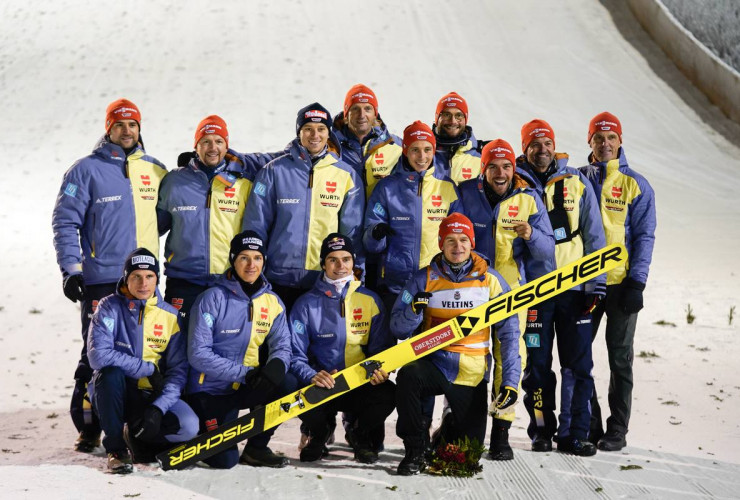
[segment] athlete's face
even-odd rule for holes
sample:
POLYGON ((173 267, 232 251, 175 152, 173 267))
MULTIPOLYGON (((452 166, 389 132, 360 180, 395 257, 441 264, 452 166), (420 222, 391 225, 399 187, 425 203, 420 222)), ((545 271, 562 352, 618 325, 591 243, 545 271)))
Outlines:
POLYGON ((555 153, 555 149, 554 142, 549 137, 540 137, 533 140, 528 146, 525 154, 528 161, 538 172, 545 172, 553 160, 555 153))
POLYGON ((493 190, 498 196, 502 196, 508 191, 513 179, 514 167, 510 161, 506 159, 495 159, 488 164, 485 168, 485 175, 486 181, 493 190))
POLYGON ((375 109, 370 103, 355 103, 349 109, 347 118, 349 129, 359 138, 363 138, 371 131, 376 119, 375 109))
POLYGON ((327 144, 329 136, 329 130, 324 123, 308 122, 301 127, 299 134, 299 138, 301 143, 308 151, 312 155, 319 154, 327 144))
POLYGON ((617 158, 619 149, 621 145, 621 141, 618 134, 612 131, 600 131, 593 134, 590 144, 593 154, 597 161, 603 162, 607 162, 613 159, 617 158))
POLYGON ((115 122, 111 127, 109 134, 110 141, 115 144, 120 146, 125 149, 133 148, 139 142, 139 125, 137 121, 133 120, 121 120, 115 122))
POLYGON ((457 234, 453 233, 446 236, 443 241, 442 251, 444 256, 447 261, 453 264, 456 264, 464 262, 470 257, 472 248, 472 242, 466 234, 457 234))
POLYGON ((209 134, 202 137, 196 145, 196 153, 201 162, 207 166, 212 167, 218 166, 224 158, 227 152, 227 144, 224 138, 216 134, 209 134))
POLYGON ((431 166, 434 156, 434 149, 431 143, 427 141, 415 141, 408 146, 406 154, 409 163, 416 172, 421 172, 426 170, 431 166))
POLYGON ((251 284, 255 282, 259 277, 262 271, 264 264, 264 260, 262 255, 259 251, 253 250, 243 250, 235 258, 233 266, 236 273, 242 281, 251 284))
POLYGON ((343 278, 352 274, 354 261, 350 252, 343 250, 338 250, 328 254, 325 259, 323 268, 327 277, 333 280, 343 278))
POLYGON ((437 125, 437 131, 440 135, 452 138, 458 136, 465 130, 466 124, 465 114, 457 108, 452 107, 450 108, 446 108, 439 114, 436 125, 437 125))
POLYGON ((157 278, 155 273, 150 270, 134 270, 128 275, 126 283, 129 293, 135 298, 141 300, 146 300, 150 298, 154 295, 157 284, 157 278))

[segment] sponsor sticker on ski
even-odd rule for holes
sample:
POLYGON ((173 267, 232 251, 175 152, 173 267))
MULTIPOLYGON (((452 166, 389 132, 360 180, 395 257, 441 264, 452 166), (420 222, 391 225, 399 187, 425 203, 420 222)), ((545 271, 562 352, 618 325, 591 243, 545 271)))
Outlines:
POLYGON ((422 338, 412 342, 413 351, 417 356, 430 350, 444 343, 451 338, 454 337, 454 333, 449 325, 448 325, 422 338))

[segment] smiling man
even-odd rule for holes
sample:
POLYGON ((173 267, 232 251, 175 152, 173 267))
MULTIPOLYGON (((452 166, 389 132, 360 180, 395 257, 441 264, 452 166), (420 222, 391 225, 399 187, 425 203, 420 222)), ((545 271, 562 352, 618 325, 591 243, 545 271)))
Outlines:
POLYGON ((190 308, 198 295, 214 283, 229 266, 229 244, 234 235, 240 231, 244 212, 252 187, 252 182, 260 164, 256 155, 238 153, 229 148, 229 134, 226 122, 215 114, 206 117, 197 125, 194 136, 195 155, 187 165, 171 172, 163 180, 157 207, 160 212, 160 233, 169 231, 165 245, 165 274, 167 278, 165 300, 178 309, 184 329, 187 329, 190 308))
POLYGON ((105 119, 105 132, 92 154, 77 161, 65 174, 52 216, 52 223, 57 261, 62 273, 64 295, 73 302, 80 301, 83 345, 80 359, 74 375, 75 381, 70 407, 70 414, 79 434, 75 446, 76 451, 91 452, 100 444, 100 428, 86 395, 86 386, 92 374, 87 355, 87 337, 90 321, 100 299, 115 292, 125 256, 137 247, 145 247, 156 255, 159 251, 156 204, 160 183, 166 172, 165 167, 156 159, 146 154, 141 137, 141 113, 135 104, 126 99, 118 99, 107 107, 105 119))
POLYGON ((604 451, 619 451, 625 446, 631 412, 633 381, 632 365, 634 357, 633 346, 638 313, 643 307, 643 293, 647 281, 655 239, 656 215, 654 192, 647 180, 629 166, 622 144, 622 126, 617 117, 606 111, 593 117, 589 125, 588 140, 592 152, 589 156, 590 165, 580 169, 592 184, 599 203, 607 244, 622 243, 630 250, 627 264, 607 272, 606 297, 593 312, 593 338, 595 338, 603 315, 607 316, 605 337, 611 372, 608 399, 611 414, 606 421, 606 433, 602 435, 603 431, 600 408, 595 390, 591 403, 593 409, 589 439, 597 443, 598 449, 604 451))
POLYGON ((436 138, 436 154, 435 163, 437 167, 458 184, 466 180, 476 178, 480 172, 480 155, 477 149, 478 143, 468 122, 469 115, 467 102, 464 98, 455 92, 451 92, 440 98, 435 111, 435 123, 433 128, 436 138))
MULTIPOLYGON (((496 139, 486 144, 482 152, 481 162, 482 172, 477 178, 464 182, 459 186, 461 198, 465 213, 474 224, 478 252, 490 259, 495 270, 500 273, 512 289, 516 288, 555 269, 553 231, 541 198, 533 188, 534 182, 525 172, 517 171, 515 163, 516 159, 512 146, 502 139, 496 139)), ((513 451, 508 442, 508 431, 515 416, 513 411, 494 415, 491 437, 490 457, 495 460, 513 460, 513 451)), ((500 346, 497 342, 494 347, 494 356, 496 363, 494 371, 493 399, 500 395, 502 379, 499 354, 500 346)), ((523 337, 521 337, 520 352, 522 360, 526 362, 526 349, 523 337)), ((526 310, 519 314, 519 325, 523 332, 526 310)))
MULTIPOLYGON (((323 240, 320 255, 322 272, 311 290, 297 300, 290 314, 293 354, 290 371, 302 386, 313 383, 320 387, 330 388, 334 386, 332 374, 390 347, 395 342, 388 332, 385 309, 378 295, 363 286, 355 274, 355 250, 351 240, 340 233, 331 233, 323 240)), ((335 426, 335 414, 339 411, 351 412, 357 419, 350 440, 357 460, 362 463, 375 463, 378 459, 378 451, 383 445, 385 419, 394 409, 394 386, 383 369, 377 369, 369 383, 299 416, 311 437, 307 445, 301 449, 300 460, 307 463, 318 460, 328 453, 326 444, 335 426)))

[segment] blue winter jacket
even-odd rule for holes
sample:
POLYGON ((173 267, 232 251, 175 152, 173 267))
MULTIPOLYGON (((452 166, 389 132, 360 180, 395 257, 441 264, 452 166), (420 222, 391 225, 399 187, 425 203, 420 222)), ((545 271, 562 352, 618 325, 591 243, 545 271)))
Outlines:
POLYGON ((541 198, 532 187, 533 181, 525 172, 518 172, 514 174, 512 191, 492 209, 482 186, 485 181, 483 174, 459 185, 461 199, 465 214, 474 224, 476 241, 475 250, 486 257, 512 288, 542 276, 555 269, 555 245, 553 231, 545 208, 541 198), (532 233, 528 241, 518 237, 511 224, 514 220, 526 220, 532 228, 532 233))
POLYGON ((386 285, 392 293, 398 293, 414 272, 426 266, 439 251, 438 240, 438 230, 441 220, 451 213, 463 211, 456 185, 449 178, 438 173, 433 165, 428 169, 420 173, 400 165, 391 175, 379 181, 368 202, 365 219, 363 241, 366 250, 371 253, 382 253, 379 286, 386 285), (376 240, 371 236, 376 224, 387 223, 395 231, 395 235, 376 240))
POLYGON ((291 366, 291 371, 303 385, 309 385, 312 377, 320 370, 330 372, 335 369, 340 371, 395 344, 395 339, 389 334, 385 310, 381 300, 374 292, 362 286, 358 280, 347 283, 341 293, 337 293, 336 287, 323 281, 323 272, 314 287, 297 300, 290 312, 293 356, 291 366))
POLYGON ((79 160, 65 173, 53 212, 52 223, 57 261, 64 277, 82 273, 86 284, 116 283, 121 276, 126 256, 139 247, 147 248, 155 255, 159 255, 159 239, 156 208, 159 186, 166 172, 164 165, 154 158, 147 155, 141 143, 127 156, 121 147, 108 141, 107 136, 101 139, 92 154, 79 160))
POLYGON ((590 165, 579 168, 591 183, 599 200, 600 210, 605 232, 607 245, 614 243, 624 243, 628 253, 627 265, 617 267, 607 273, 607 285, 618 284, 628 277, 645 285, 647 281, 655 239, 656 213, 654 191, 646 179, 629 167, 623 148, 619 148, 618 157, 606 163, 594 161, 593 154, 589 156, 590 165))
POLYGON ((472 127, 466 125, 466 131, 464 135, 455 141, 446 138, 437 134, 435 124, 436 149, 434 163, 440 171, 450 178, 458 185, 464 181, 476 178, 481 172, 481 157, 479 151, 477 150, 478 142, 474 135, 472 127))
POLYGON ((164 301, 157 290, 152 298, 145 300, 129 298, 122 292, 123 281, 119 281, 117 292, 102 299, 93 315, 87 339, 87 348, 90 365, 96 371, 112 366, 120 368, 128 378, 138 379, 138 387, 143 390, 153 389, 147 377, 153 374, 156 365, 164 377, 164 388, 153 403, 165 414, 179 398, 185 385, 188 368, 184 335, 179 331, 177 311, 164 301))
MULTIPOLYGON (((554 195, 557 184, 562 181, 563 187, 563 209, 567 215, 570 230, 573 235, 569 241, 564 228, 554 228, 556 267, 561 267, 570 263, 605 246, 605 237, 598 202, 590 182, 578 169, 568 166, 568 154, 556 153, 554 163, 548 168, 545 186, 541 183, 539 177, 535 175, 534 168, 523 155, 516 159, 516 171, 524 171, 530 175, 535 189, 542 199, 548 211, 555 209, 554 195)), ((597 291, 601 294, 605 293, 606 274, 602 274, 572 290, 582 290, 591 293, 597 291)))
POLYGON ((157 208, 160 212, 160 234, 169 231, 165 245, 165 275, 200 285, 212 285, 229 267, 228 256, 232 237, 241 231, 243 215, 252 187, 254 178, 261 165, 262 156, 240 154, 230 149, 225 158, 216 169, 216 174, 210 181, 197 157, 190 160, 189 164, 168 173, 162 182, 157 208))
POLYGON ((274 359, 282 360, 287 373, 291 358, 290 333, 283 303, 271 289, 270 284, 261 276, 262 286, 251 298, 245 294, 240 284, 229 270, 217 280, 215 285, 199 295, 191 309, 190 316, 187 354, 191 367, 186 388, 189 393, 204 392, 216 395, 232 394, 245 380, 247 373, 259 366, 259 347, 267 342, 269 354, 265 364, 274 359))
POLYGON ((332 132, 329 144, 335 147, 313 165, 308 151, 302 146, 297 138, 291 142, 289 153, 272 161, 257 173, 252 194, 249 199, 243 220, 243 229, 256 231, 267 243, 267 256, 265 274, 270 282, 285 286, 295 286, 305 289, 310 289, 320 273, 319 253, 323 239, 332 232, 339 232, 350 238, 358 255, 358 265, 362 265, 361 236, 365 198, 362 181, 354 170, 339 159, 336 150, 337 139, 332 132))

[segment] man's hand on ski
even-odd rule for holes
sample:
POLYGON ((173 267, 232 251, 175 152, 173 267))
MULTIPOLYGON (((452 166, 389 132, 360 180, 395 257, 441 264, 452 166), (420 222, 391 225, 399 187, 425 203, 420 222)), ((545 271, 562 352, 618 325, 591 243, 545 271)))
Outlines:
POLYGON ((336 368, 329 373, 324 370, 319 371, 312 377, 311 382, 318 387, 329 389, 333 388, 335 384, 334 378, 331 376, 337 372, 336 368))
POLYGON ((372 385, 378 385, 383 383, 387 381, 389 377, 388 373, 381 369, 376 369, 368 382, 372 385))

